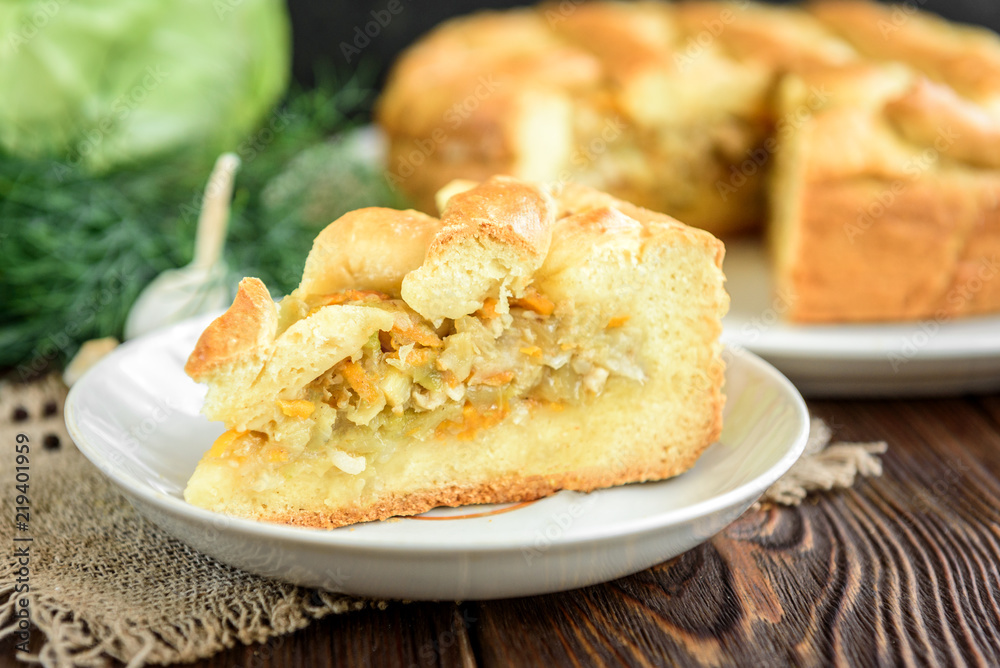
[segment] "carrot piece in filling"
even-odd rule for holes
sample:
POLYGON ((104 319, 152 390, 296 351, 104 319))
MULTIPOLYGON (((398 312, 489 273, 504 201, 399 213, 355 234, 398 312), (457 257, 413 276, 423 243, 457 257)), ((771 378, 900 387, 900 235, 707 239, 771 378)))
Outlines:
POLYGON ((534 312, 544 316, 548 316, 552 314, 555 308, 554 302, 534 289, 529 288, 522 297, 511 301, 511 305, 523 308, 534 312))
POLYGON ((348 384, 359 396, 365 402, 371 404, 376 402, 382 394, 374 380, 362 366, 355 362, 349 360, 344 365, 341 372, 348 384))
POLYGON ((315 409, 315 404, 310 401, 302 399, 296 399, 294 400, 278 400, 279 407, 283 414, 289 417, 306 418, 312 415, 315 409))
POLYGON ((491 320, 497 318, 499 315, 496 310, 496 306, 498 305, 498 300, 494 298, 490 297, 485 299, 483 305, 476 313, 481 319, 491 320))
POLYGON ((616 328, 622 326, 630 320, 631 316, 626 314, 627 315, 620 315, 612 317, 609 321, 607 327, 610 328, 616 328))
POLYGON ((493 387, 500 387, 505 385, 512 381, 514 377, 514 373, 511 371, 502 371, 488 376, 476 378, 468 384, 486 385, 493 387))
POLYGON ((416 343, 425 347, 436 348, 443 346, 443 342, 428 325, 419 322, 415 323, 403 314, 398 314, 395 318, 391 333, 396 348, 409 343, 416 343))

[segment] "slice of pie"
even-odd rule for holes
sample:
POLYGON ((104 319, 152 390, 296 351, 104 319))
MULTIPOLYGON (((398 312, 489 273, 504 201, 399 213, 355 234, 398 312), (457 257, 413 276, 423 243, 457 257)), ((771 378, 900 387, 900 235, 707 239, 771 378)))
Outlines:
POLYGON ((578 185, 550 188, 496 176, 481 185, 460 182, 447 187, 441 220, 412 211, 371 208, 351 212, 328 226, 314 242, 299 288, 276 304, 259 279, 243 279, 233 305, 204 331, 186 365, 187 374, 209 387, 203 412, 228 427, 199 463, 184 494, 191 504, 235 516, 314 527, 331 527, 423 512, 434 507, 535 499, 565 489, 581 491, 670 477, 687 470, 720 433, 723 401, 720 321, 729 304, 721 268, 724 246, 710 234, 578 185))

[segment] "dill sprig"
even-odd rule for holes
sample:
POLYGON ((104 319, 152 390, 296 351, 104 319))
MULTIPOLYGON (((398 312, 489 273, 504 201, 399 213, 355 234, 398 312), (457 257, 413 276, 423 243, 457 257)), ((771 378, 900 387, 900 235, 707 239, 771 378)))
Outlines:
MULTIPOLYGON (((198 161, 194 149, 101 175, 89 174, 78 167, 55 160, 32 160, 0 154, 0 367, 15 367, 18 376, 25 378, 65 362, 86 339, 121 335, 127 312, 142 289, 160 272, 189 263, 203 188, 212 164, 198 161)), ((350 130, 363 122, 373 94, 364 72, 341 83, 327 76, 315 90, 294 92, 236 151, 244 161, 237 178, 225 257, 236 281, 245 274, 260 277, 278 297, 296 287, 306 255, 318 231, 315 207, 304 210, 301 193, 316 192, 322 196, 313 199, 335 209, 338 201, 355 201, 360 184, 369 198, 368 205, 400 205, 380 171, 339 142, 326 141, 330 136, 350 130), (262 196, 270 182, 281 176, 287 183, 290 174, 304 182, 298 197, 266 201, 262 196), (322 156, 341 171, 295 169, 296 157, 308 150, 327 152, 322 156), (352 178, 339 178, 347 170, 352 178)), ((328 222, 341 212, 332 210, 328 222)))

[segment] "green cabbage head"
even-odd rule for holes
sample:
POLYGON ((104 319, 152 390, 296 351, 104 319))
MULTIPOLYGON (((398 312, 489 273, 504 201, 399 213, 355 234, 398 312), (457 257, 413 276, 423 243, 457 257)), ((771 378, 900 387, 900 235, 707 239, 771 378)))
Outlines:
POLYGON ((254 130, 285 90, 288 81, 290 52, 290 27, 283 0, 0 0, 0 150, 24 157, 50 157, 102 171, 118 165, 193 146, 205 156, 236 149, 254 130))

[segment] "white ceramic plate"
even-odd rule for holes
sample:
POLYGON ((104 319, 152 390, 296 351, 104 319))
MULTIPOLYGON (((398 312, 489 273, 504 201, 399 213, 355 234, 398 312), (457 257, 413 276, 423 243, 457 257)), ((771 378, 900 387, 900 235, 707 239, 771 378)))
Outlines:
POLYGON ((801 454, 808 431, 808 414, 795 388, 768 364, 748 353, 727 351, 727 404, 722 441, 710 447, 692 470, 669 481, 625 486, 586 494, 563 492, 530 504, 437 509, 421 518, 477 514, 481 516, 438 521, 395 519, 330 530, 305 529, 230 518, 188 505, 181 493, 196 464, 223 427, 199 415, 204 389, 183 374, 183 362, 209 319, 198 318, 127 343, 96 365, 71 390, 65 408, 67 427, 81 451, 121 489, 143 515, 194 548, 239 568, 303 585, 366 596, 409 599, 486 599, 538 594, 581 587, 634 573, 681 553, 708 539, 744 512, 801 454))
POLYGON ((1000 317, 994 316, 939 322, 933 320, 914 323, 860 325, 794 325, 781 319, 788 303, 774 293, 762 245, 755 240, 727 244, 727 255, 724 267, 732 302, 730 312, 724 321, 723 339, 731 346, 745 348, 763 357, 785 374, 805 396, 905 396, 997 391, 1000 387, 1000 317))

